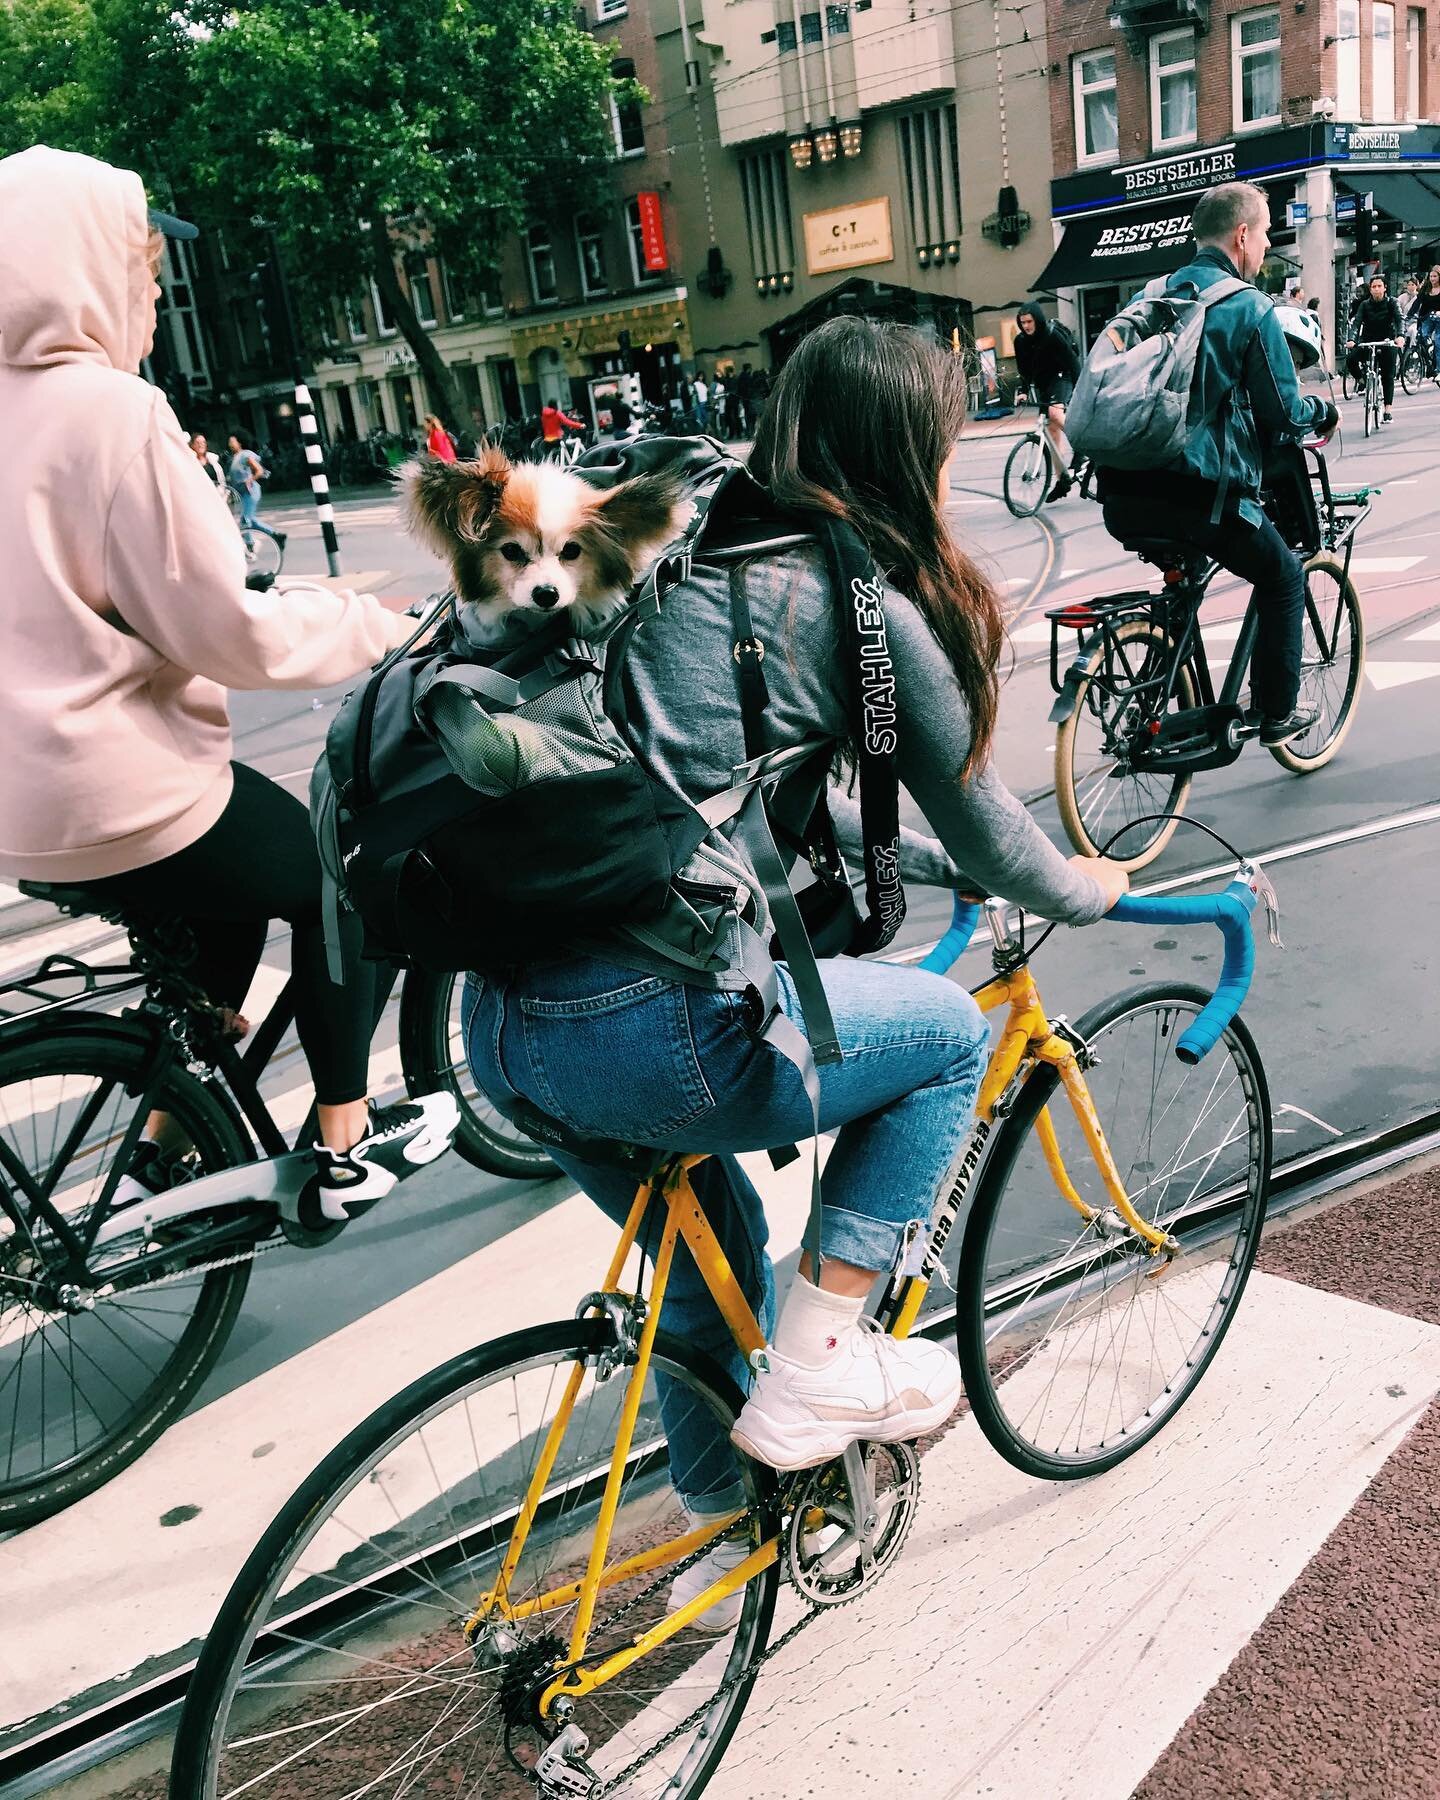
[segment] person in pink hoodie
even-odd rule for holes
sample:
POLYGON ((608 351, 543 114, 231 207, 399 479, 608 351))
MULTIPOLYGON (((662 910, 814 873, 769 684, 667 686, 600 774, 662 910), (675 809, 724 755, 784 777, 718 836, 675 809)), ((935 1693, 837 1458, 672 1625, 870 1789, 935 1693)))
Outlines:
MULTIPOLYGON (((183 919, 196 938, 195 978, 216 1003, 240 1009, 274 918, 289 921, 298 1031, 315 1085, 320 1131, 313 1182, 325 1216, 342 1221, 375 1201, 404 1173, 445 1147, 456 1118, 452 1100, 378 1108, 366 1098, 376 985, 353 940, 347 984, 331 983, 324 954, 320 868, 304 805, 256 770, 234 761, 226 689, 307 689, 347 680, 368 668, 414 628, 371 596, 304 584, 260 593, 247 588, 244 551, 222 498, 190 449, 164 394, 137 373, 153 342, 163 233, 193 238, 197 228, 149 210, 140 177, 86 157, 40 146, 0 160, 0 408, 10 449, 0 495, 0 539, 7 557, 5 602, 0 608, 0 873, 40 882, 84 885, 104 907, 127 906, 183 919)), ((157 1117, 124 1182, 155 1192, 175 1178, 176 1146, 157 1117)))

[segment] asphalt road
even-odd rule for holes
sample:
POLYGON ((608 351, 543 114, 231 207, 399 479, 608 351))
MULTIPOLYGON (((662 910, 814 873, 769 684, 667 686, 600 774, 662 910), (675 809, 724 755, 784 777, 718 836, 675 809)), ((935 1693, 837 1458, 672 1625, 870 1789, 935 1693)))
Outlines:
MULTIPOLYGON (((191 1415, 127 1477, 23 1539, 32 1571, 66 1571, 73 1589, 97 1540, 140 1542, 169 1506, 200 1503, 218 1447, 246 1443, 248 1498, 238 1517, 207 1501, 217 1534, 200 1533, 142 1626, 125 1583, 85 1591, 84 1632, 66 1603, 38 1633, 0 1727, 96 1687, 184 1640, 273 1507, 353 1419, 407 1377, 480 1336, 567 1312, 592 1279, 603 1236, 564 1183, 518 1184, 488 1178, 449 1157, 322 1252, 275 1251, 258 1266, 238 1329, 191 1415)), ((1440 1049, 1430 1028, 1440 993, 1433 951, 1440 915, 1433 877, 1440 840, 1440 528, 1431 503, 1440 475, 1440 393, 1399 401, 1395 424, 1368 445, 1353 431, 1332 469, 1337 481, 1385 486, 1358 541, 1354 574, 1367 611, 1371 659, 1355 725, 1338 759, 1325 771, 1297 780, 1253 744, 1231 769, 1196 776, 1189 813, 1269 862, 1282 899, 1284 951, 1262 946, 1248 1017, 1269 1066, 1281 1155, 1384 1126, 1440 1105, 1440 1049)), ((1002 698, 998 767, 1059 845, 1066 845, 1049 795, 1053 743, 1043 642, 1033 627, 1046 605, 1140 584, 1148 574, 1104 535, 1097 508, 1075 496, 1033 521, 1014 521, 997 498, 1008 437, 984 437, 961 451, 952 499, 957 530, 990 563, 1013 605, 1015 665, 1002 698)), ((1218 946, 1204 934, 1105 926, 1055 934, 1035 969, 1050 1008, 1073 1017, 1118 988, 1163 974, 1204 982, 1218 973, 1218 946)), ((301 797, 340 693, 235 695, 236 751, 301 797)), ((336 510, 346 568, 374 572, 373 589, 396 603, 443 586, 443 571, 398 531, 392 502, 381 496, 340 502, 336 510)), ((0 892, 0 967, 16 969, 57 941, 54 915, 0 892)), ((1213 869, 1218 854, 1203 834, 1183 829, 1141 886, 1213 869)), ((286 574, 324 571, 324 556, 306 504, 269 510, 292 534, 286 574)), ((948 896, 916 892, 898 949, 932 942, 948 916, 948 896)), ((794 1187, 777 1186, 777 1251, 793 1250, 803 1209, 794 1187)), ((279 1060, 271 1089, 300 1103, 303 1068, 293 1055, 279 1060)), ((1206 616, 1236 618, 1244 603, 1237 586, 1215 586, 1206 616)), ((376 1036, 381 1070, 395 1073, 393 1012, 376 1036)), ((286 952, 278 937, 267 949, 266 993, 279 982, 286 952)))

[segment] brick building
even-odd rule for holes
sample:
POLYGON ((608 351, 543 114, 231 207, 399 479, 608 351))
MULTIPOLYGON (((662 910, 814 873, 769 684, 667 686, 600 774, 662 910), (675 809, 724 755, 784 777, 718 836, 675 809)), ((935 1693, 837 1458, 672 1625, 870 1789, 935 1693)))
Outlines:
POLYGON ((1393 275, 1427 262, 1440 230, 1440 129, 1426 122, 1437 101, 1436 1, 1410 6, 1374 0, 1047 0, 1055 254, 1040 278, 1087 344, 1115 309, 1151 277, 1178 266, 1190 255, 1189 211, 1199 193, 1217 181, 1242 177, 1262 183, 1270 198, 1274 249, 1260 280, 1277 294, 1297 283, 1319 299, 1328 336, 1353 284, 1353 266, 1363 252, 1393 275))

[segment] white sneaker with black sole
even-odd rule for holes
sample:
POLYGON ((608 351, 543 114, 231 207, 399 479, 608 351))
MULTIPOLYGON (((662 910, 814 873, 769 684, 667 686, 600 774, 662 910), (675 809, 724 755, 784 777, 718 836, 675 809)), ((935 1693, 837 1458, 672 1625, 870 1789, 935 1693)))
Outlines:
POLYGON ((391 1191, 395 1184, 447 1151, 459 1122, 458 1102, 449 1093, 436 1093, 386 1106, 369 1103, 367 1130, 361 1140, 347 1151, 337 1151, 318 1143, 311 1147, 316 1169, 312 1191, 322 1215, 339 1224, 359 1215, 391 1191))
POLYGON ((771 1346, 755 1354, 755 1384, 731 1431, 731 1442, 751 1458, 784 1472, 810 1467, 834 1459, 855 1441, 896 1442, 912 1439, 937 1428, 951 1416, 962 1395, 959 1360, 945 1347, 920 1338, 894 1339, 873 1319, 864 1317, 829 1341, 827 1360, 813 1368, 781 1355, 771 1346))

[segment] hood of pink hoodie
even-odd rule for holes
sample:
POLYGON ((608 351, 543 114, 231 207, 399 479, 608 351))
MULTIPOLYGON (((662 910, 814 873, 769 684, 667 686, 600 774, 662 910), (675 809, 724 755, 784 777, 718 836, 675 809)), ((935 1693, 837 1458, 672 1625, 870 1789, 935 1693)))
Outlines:
POLYGON ((149 230, 145 190, 138 175, 81 155, 38 146, 0 160, 0 361, 13 367, 39 368, 88 360, 134 375, 153 344, 158 291, 147 262, 149 230))

